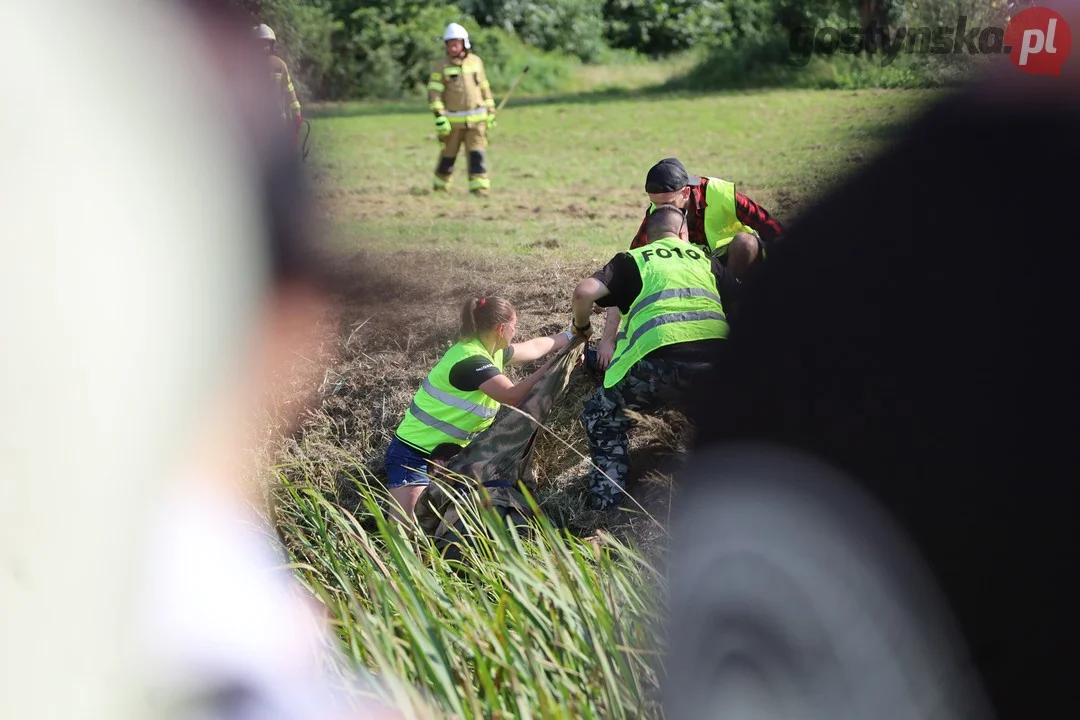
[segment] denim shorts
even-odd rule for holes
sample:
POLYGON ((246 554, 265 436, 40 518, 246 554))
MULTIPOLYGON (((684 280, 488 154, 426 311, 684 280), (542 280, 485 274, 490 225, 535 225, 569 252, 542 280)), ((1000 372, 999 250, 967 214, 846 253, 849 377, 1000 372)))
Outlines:
POLYGON ((430 479, 427 474, 428 470, 428 459, 418 451, 405 444, 394 435, 387 449, 385 459, 388 488, 395 488, 410 485, 426 485, 430 483, 430 479))

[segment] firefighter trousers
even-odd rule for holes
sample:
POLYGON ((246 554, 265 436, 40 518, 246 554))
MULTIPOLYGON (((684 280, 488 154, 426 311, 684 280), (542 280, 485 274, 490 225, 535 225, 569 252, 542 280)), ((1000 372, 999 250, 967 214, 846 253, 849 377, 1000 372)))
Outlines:
POLYGON ((482 120, 478 122, 454 124, 449 134, 441 138, 442 147, 435 171, 434 188, 437 192, 450 189, 456 159, 463 144, 465 148, 468 165, 469 190, 478 194, 487 194, 490 188, 490 183, 487 164, 487 122, 482 120))

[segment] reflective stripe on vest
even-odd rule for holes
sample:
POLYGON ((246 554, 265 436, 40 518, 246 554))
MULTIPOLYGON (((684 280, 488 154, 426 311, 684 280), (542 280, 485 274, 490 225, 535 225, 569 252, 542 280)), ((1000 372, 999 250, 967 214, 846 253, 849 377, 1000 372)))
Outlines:
POLYGON ((612 361, 604 376, 604 386, 610 388, 622 379, 633 365, 651 352, 664 346, 691 341, 727 338, 728 326, 709 258, 694 246, 675 238, 665 238, 630 251, 641 275, 642 290, 623 318, 612 361))
POLYGON ((735 197, 735 184, 718 178, 709 177, 702 180, 706 181, 705 194, 704 229, 707 243, 711 251, 716 255, 724 255, 734 235, 741 232, 753 233, 752 229, 742 223, 737 216, 737 207, 735 197))
POLYGON ((458 343, 451 347, 429 373, 415 395, 396 433, 401 440, 418 449, 429 453, 441 444, 448 443, 464 446, 477 434, 492 425, 500 404, 480 390, 465 392, 453 387, 449 379, 450 372, 458 362, 474 356, 481 356, 502 371, 504 354, 501 350, 493 358, 477 340, 458 343))
POLYGON ((461 123, 476 122, 484 120, 488 117, 489 111, 486 105, 481 107, 470 110, 462 111, 445 111, 444 114, 449 120, 452 125, 461 123))

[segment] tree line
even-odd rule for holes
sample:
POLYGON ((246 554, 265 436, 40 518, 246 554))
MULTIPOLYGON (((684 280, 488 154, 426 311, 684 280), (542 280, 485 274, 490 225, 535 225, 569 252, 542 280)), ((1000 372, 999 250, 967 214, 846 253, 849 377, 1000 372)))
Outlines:
MULTIPOLYGON (((265 21, 277 32, 279 49, 306 99, 323 100, 414 97, 422 94, 432 63, 443 51, 440 35, 448 22, 458 22, 469 30, 474 47, 485 59, 494 87, 505 87, 527 62, 531 66, 523 92, 558 91, 579 64, 658 59, 689 50, 699 50, 705 59, 694 75, 699 86, 752 83, 791 77, 791 37, 808 27, 863 28, 869 33, 858 54, 873 56, 879 49, 871 28, 948 24, 963 16, 970 23, 1003 22, 1004 15, 1030 0, 823 0, 455 0, 230 0, 250 12, 254 24, 265 21)), ((909 59, 903 68, 915 67, 909 59)))

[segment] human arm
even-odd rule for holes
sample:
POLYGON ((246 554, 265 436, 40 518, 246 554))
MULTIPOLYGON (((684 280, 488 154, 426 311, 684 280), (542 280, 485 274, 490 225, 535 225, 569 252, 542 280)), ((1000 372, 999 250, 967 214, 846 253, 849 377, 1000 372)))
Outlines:
POLYGON ((442 65, 436 65, 429 78, 428 93, 429 109, 434 113, 437 132, 444 135, 450 130, 449 121, 445 116, 445 108, 443 97, 445 86, 443 82, 442 65))
POLYGON ((522 402, 535 385, 543 376, 556 358, 552 356, 543 366, 521 381, 515 384, 505 374, 498 374, 481 384, 479 389, 493 399, 502 404, 516 406, 522 402))
POLYGON ((489 81, 486 75, 486 69, 482 61, 477 57, 475 58, 479 65, 478 75, 479 83, 479 88, 489 115, 489 125, 493 125, 496 109, 496 104, 491 90, 489 81))
POLYGON ((590 277, 581 281, 574 290, 572 305, 573 321, 574 329, 587 337, 591 334, 591 317, 593 305, 596 301, 609 295, 609 290, 607 286, 595 277, 590 277))
POLYGON ((573 338, 573 331, 561 331, 553 335, 534 338, 524 342, 512 344, 512 354, 506 364, 517 364, 530 362, 538 359, 553 351, 562 350, 573 338))
POLYGON ((630 305, 641 290, 641 280, 635 261, 628 253, 618 253, 602 268, 580 283, 575 290, 573 302, 574 314, 574 323, 580 327, 589 322, 593 304, 605 308, 609 308, 601 344, 610 339, 613 353, 614 340, 621 322, 621 314, 628 313, 630 305))
POLYGON ((284 61, 277 59, 277 68, 280 72, 279 90, 281 97, 281 106, 287 109, 292 125, 292 139, 294 144, 298 143, 300 130, 303 122, 301 106, 296 94, 295 87, 289 70, 284 61))
POLYGON ((601 338, 597 345, 597 368, 602 371, 606 369, 613 357, 619 327, 621 323, 621 314, 618 306, 612 306, 607 309, 604 331, 601 338))
POLYGON ((783 228, 780 222, 769 214, 763 207, 741 193, 736 192, 735 196, 736 202, 736 214, 739 221, 757 232, 763 243, 771 244, 780 239, 783 232, 783 228))

